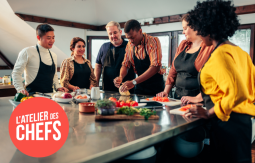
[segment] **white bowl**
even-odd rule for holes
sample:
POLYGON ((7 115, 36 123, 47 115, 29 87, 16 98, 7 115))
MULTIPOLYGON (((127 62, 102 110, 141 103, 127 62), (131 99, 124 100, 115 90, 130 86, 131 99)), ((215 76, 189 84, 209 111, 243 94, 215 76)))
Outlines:
POLYGON ((74 99, 79 102, 85 102, 89 101, 90 97, 89 95, 85 94, 79 94, 82 96, 86 95, 88 97, 85 99, 79 99, 75 98, 80 95, 75 96, 74 99))
POLYGON ((9 102, 15 107, 17 107, 21 102, 14 101, 13 99, 9 99, 9 102))
POLYGON ((62 103, 68 103, 72 101, 74 99, 72 98, 54 98, 54 101, 62 103))

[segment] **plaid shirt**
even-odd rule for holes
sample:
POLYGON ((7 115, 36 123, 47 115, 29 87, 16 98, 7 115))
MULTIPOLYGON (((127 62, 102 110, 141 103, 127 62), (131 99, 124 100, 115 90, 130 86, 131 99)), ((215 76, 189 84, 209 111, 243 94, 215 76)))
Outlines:
MULTIPOLYGON (((60 70, 60 82, 62 86, 68 88, 69 82, 72 78, 74 73, 74 58, 73 56, 71 57, 66 59, 62 62, 60 70)), ((93 69, 89 60, 88 60, 83 57, 83 58, 85 62, 86 63, 87 63, 91 71, 91 74, 89 78, 90 82, 90 85, 97 86, 96 79, 96 77, 95 77, 93 69)))
MULTIPOLYGON (((140 45, 136 46, 135 47, 135 56, 140 60, 141 60, 145 59, 146 55, 144 48, 145 48, 146 48, 146 51, 149 56, 150 60, 150 66, 154 66, 158 67, 159 65, 161 68, 161 62, 162 56, 161 45, 159 39, 156 37, 151 36, 145 33, 143 33, 144 36, 142 40, 140 45), (144 40, 145 42, 145 47, 144 46, 144 40)), ((122 63, 123 66, 130 68, 131 64, 132 65, 136 74, 137 74, 137 72, 135 68, 134 59, 134 54, 133 50, 134 46, 130 44, 132 43, 130 42, 129 41, 126 47, 126 52, 124 60, 122 63)), ((158 73, 160 74, 164 74, 164 72, 162 67, 158 73)))

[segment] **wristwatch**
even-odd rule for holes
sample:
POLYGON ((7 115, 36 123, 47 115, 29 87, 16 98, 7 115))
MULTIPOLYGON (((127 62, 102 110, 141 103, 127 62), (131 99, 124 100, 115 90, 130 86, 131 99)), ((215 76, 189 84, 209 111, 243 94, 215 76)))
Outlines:
POLYGON ((132 81, 133 85, 136 85, 138 83, 134 80, 132 81))

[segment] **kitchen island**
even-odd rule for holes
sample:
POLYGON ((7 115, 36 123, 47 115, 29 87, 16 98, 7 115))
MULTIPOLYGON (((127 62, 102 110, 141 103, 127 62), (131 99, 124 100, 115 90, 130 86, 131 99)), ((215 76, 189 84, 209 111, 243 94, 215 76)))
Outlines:
MULTIPOLYGON (((10 116, 14 107, 10 104, 8 100, 14 97, 2 97, 0 100, 0 157, 0 162, 21 163, 26 163, 30 162, 37 163, 81 162, 93 163, 97 162, 109 162, 126 156, 140 150, 180 134, 184 132, 204 124, 204 120, 196 118, 188 119, 180 115, 169 114, 169 110, 180 107, 180 105, 171 107, 165 106, 157 106, 156 112, 159 117, 159 120, 139 120, 117 121, 95 121, 95 114, 85 114, 79 112, 79 105, 74 103, 70 104, 63 104, 59 103, 66 113, 69 121, 69 134, 65 143, 59 151, 50 156, 42 158, 36 158, 30 157, 20 152, 13 144, 9 136, 8 128, 8 124, 10 116)), ((119 93, 106 92, 101 94, 101 99, 112 97, 118 98, 119 93)), ((148 98, 144 96, 133 95, 130 97, 139 102, 141 98, 148 98)), ((151 108, 154 103, 146 103, 149 104, 151 108)))

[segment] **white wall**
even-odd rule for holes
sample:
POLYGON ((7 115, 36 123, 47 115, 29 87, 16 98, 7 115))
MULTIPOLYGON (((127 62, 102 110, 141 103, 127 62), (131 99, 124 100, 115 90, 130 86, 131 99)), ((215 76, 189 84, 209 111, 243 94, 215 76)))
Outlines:
POLYGON ((6 75, 11 75, 12 71, 13 70, 0 70, 0 77, 2 77, 6 75))

